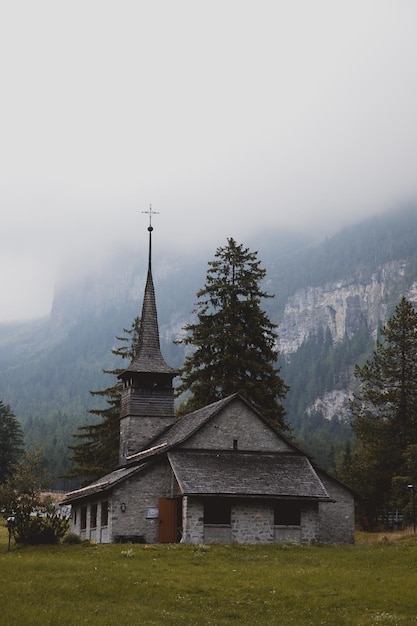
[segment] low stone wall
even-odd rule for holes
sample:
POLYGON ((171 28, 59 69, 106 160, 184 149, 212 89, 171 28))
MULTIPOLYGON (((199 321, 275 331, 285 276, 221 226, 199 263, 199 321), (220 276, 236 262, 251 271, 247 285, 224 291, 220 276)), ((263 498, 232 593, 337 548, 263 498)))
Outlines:
POLYGON ((274 531, 274 543, 279 544, 288 544, 292 543, 297 544, 301 544, 301 527, 279 526, 275 526, 274 531))
POLYGON ((204 543, 213 543, 230 544, 232 541, 231 525, 204 525, 204 543))

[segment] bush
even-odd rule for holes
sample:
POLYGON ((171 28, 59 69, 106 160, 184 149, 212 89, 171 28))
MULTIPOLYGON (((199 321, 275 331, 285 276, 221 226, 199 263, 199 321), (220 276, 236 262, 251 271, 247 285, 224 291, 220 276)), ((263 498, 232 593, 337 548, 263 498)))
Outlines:
POLYGON ((38 514, 40 513, 22 516, 16 515, 15 526, 15 539, 17 543, 32 545, 45 544, 57 544, 65 535, 68 531, 70 521, 55 514, 46 513, 42 514, 38 514))
POLYGON ((40 451, 26 453, 19 462, 13 466, 13 470, 5 483, 0 486, 0 508, 6 515, 14 517, 13 535, 16 543, 33 545, 40 544, 57 544, 65 535, 68 531, 69 525, 69 520, 57 515, 57 508, 50 496, 42 497, 41 486, 46 486, 47 482, 43 465, 43 459, 40 451))

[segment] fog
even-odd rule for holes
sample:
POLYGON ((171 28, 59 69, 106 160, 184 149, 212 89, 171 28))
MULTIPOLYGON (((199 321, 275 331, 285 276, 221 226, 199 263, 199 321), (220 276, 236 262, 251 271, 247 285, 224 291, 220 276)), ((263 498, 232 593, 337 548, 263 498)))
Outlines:
POLYGON ((78 272, 119 245, 146 244, 149 205, 154 209, 155 245, 209 255, 230 236, 245 243, 257 231, 305 230, 324 235, 371 215, 397 209, 416 200, 417 90, 415 67, 417 4, 412 0, 339 0, 216 1, 75 1, 68 3, 41 0, 5 3, 0 26, 2 81, 0 162, 1 294, 0 321, 26 319, 49 313, 54 285, 64 266, 78 272))

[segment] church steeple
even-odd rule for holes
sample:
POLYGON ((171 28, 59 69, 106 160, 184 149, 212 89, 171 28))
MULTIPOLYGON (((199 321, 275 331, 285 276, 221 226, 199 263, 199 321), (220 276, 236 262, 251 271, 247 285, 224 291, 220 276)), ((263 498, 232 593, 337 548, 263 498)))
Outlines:
POLYGON ((175 375, 176 372, 171 367, 167 365, 160 351, 160 344, 156 302, 152 273, 151 257, 152 243, 152 234, 153 228, 150 224, 148 228, 149 234, 149 254, 147 278, 144 295, 141 320, 140 325, 139 344, 136 356, 131 363, 127 371, 133 372, 150 373, 166 373, 175 375))
POLYGON ((154 212, 150 209, 148 269, 141 316, 138 347, 136 355, 126 370, 119 375, 123 383, 121 403, 120 428, 120 464, 129 461, 128 457, 136 453, 145 447, 147 443, 174 420, 174 393, 172 385, 172 381, 177 372, 165 362, 160 349, 160 345, 156 303, 152 272, 152 232, 151 217, 154 212))

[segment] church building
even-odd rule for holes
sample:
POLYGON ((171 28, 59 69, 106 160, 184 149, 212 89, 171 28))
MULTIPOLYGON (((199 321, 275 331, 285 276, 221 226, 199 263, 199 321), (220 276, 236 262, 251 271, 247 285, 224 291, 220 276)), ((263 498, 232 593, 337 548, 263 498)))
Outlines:
POLYGON ((120 376, 123 386, 121 401, 119 468, 89 485, 67 494, 62 504, 71 505, 71 531, 82 538, 102 543, 122 542, 163 543, 179 542, 192 544, 215 543, 266 544, 273 543, 351 543, 354 539, 354 494, 352 490, 315 466, 309 457, 268 423, 250 403, 236 393, 175 420, 173 379, 177 372, 166 363, 161 353, 151 262, 152 228, 150 224, 148 270, 143 302, 138 352, 128 367, 120 376))

